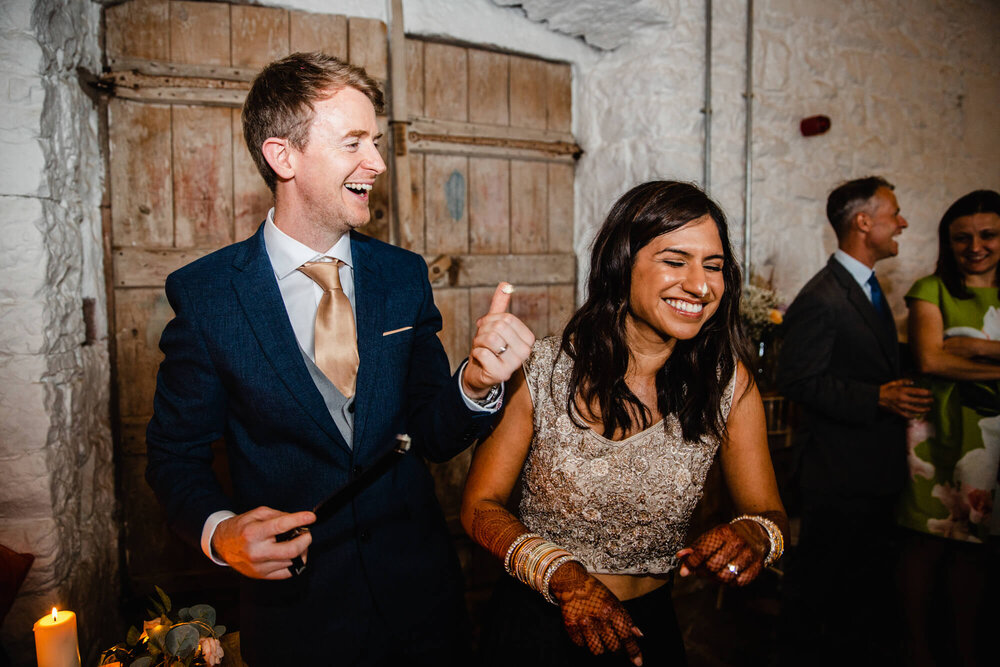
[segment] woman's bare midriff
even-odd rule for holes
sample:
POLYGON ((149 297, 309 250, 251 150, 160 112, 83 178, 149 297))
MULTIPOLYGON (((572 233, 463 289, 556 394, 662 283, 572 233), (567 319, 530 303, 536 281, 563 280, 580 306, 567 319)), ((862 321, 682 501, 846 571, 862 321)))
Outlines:
POLYGON ((639 597, 653 591, 665 584, 669 581, 670 574, 642 576, 592 573, 594 577, 603 583, 618 599, 623 601, 639 597))

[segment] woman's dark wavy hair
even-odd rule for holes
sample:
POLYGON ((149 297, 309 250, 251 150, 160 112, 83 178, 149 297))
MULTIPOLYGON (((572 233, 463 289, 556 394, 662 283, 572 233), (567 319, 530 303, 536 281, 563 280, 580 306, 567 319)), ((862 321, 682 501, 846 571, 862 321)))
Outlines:
POLYGON ((748 342, 739 315, 742 273, 731 248, 724 211, 701 190, 692 184, 672 181, 653 181, 634 187, 616 202, 594 240, 586 301, 564 329, 561 348, 573 361, 567 410, 572 417, 577 396, 584 407, 599 405, 605 436, 611 438, 617 429, 649 428, 653 416, 624 382, 630 354, 626 341, 626 325, 633 268, 638 251, 653 240, 708 214, 719 231, 724 253, 723 273, 725 289, 717 311, 692 340, 678 340, 670 356, 656 377, 658 412, 677 416, 685 439, 695 441, 706 435, 722 438, 726 430, 721 408, 723 394, 735 370, 737 358, 751 368, 748 342))
MULTIPOLYGON (((969 193, 958 199, 948 208, 940 222, 938 230, 939 248, 935 274, 941 278, 949 292, 957 299, 972 299, 972 295, 965 286, 963 277, 959 269, 951 246, 950 233, 950 225, 959 218, 980 213, 993 213, 1000 216, 1000 193, 990 190, 978 190, 969 193)), ((1000 296, 1000 272, 993 279, 998 288, 998 296, 1000 296)))

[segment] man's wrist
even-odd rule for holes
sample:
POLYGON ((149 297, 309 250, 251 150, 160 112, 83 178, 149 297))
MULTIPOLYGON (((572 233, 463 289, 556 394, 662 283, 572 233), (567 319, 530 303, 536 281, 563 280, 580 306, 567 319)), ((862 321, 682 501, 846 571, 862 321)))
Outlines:
POLYGON ((464 361, 457 374, 458 378, 458 386, 463 403, 471 410, 475 412, 481 412, 494 413, 498 411, 503 401, 504 384, 502 383, 489 388, 478 397, 474 396, 467 389, 466 384, 463 379, 465 370, 468 364, 468 360, 464 361), (483 399, 487 399, 484 403, 483 399))
POLYGON ((473 398, 472 400, 479 405, 484 408, 496 402, 500 398, 502 390, 501 385, 497 384, 489 388, 486 395, 481 398, 473 398))
POLYGON ((466 358, 461 367, 459 373, 459 386, 464 397, 471 401, 478 402, 488 395, 492 388, 488 387, 484 389, 474 389, 465 379, 465 372, 467 369, 469 361, 466 358))
POLYGON ((229 566, 213 549, 212 542, 216 529, 224 521, 237 515, 233 512, 228 510, 223 510, 212 513, 205 521, 201 537, 201 547, 204 554, 215 563, 222 566, 229 566))

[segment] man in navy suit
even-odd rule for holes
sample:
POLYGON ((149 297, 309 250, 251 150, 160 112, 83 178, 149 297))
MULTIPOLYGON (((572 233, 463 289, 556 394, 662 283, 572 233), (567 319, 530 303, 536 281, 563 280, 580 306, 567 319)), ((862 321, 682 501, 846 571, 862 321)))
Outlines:
POLYGON ((369 220, 368 191, 386 167, 379 154, 376 115, 384 103, 378 86, 363 70, 322 54, 295 54, 267 66, 254 81, 242 113, 247 145, 276 200, 256 235, 196 261, 167 277, 166 292, 175 315, 164 331, 153 418, 147 430, 148 478, 173 527, 217 562, 241 572, 241 641, 244 658, 254 667, 285 665, 459 664, 468 641, 460 571, 424 459, 446 461, 489 432, 502 399, 502 385, 528 356, 534 337, 521 321, 505 312, 509 296, 499 288, 488 313, 480 319, 469 358, 453 376, 437 334, 441 325, 422 257, 355 232, 369 220), (347 385, 330 376, 316 354, 317 314, 325 290, 301 269, 309 263, 333 261, 356 328, 355 377, 347 385), (311 507, 370 466, 393 445, 396 433, 410 434, 414 450, 329 519, 317 523, 311 507), (211 470, 211 442, 225 439, 233 484, 232 498, 222 491, 211 470), (289 541, 276 541, 277 535, 312 524, 310 530, 289 541), (296 557, 307 561, 303 575, 293 578, 289 569, 296 557))
POLYGON ((785 587, 785 613, 789 632, 784 645, 789 653, 786 664, 809 665, 880 662, 879 655, 891 659, 892 639, 886 623, 890 616, 892 578, 890 541, 894 528, 894 504, 906 474, 904 434, 906 419, 924 413, 931 405, 930 392, 901 377, 900 356, 895 321, 874 272, 875 263, 898 253, 897 237, 907 226, 890 183, 877 176, 846 182, 829 194, 826 214, 838 238, 838 248, 825 267, 805 285, 789 308, 778 370, 779 388, 803 409, 795 443, 801 446, 800 484, 802 499, 800 539, 791 560, 785 587))

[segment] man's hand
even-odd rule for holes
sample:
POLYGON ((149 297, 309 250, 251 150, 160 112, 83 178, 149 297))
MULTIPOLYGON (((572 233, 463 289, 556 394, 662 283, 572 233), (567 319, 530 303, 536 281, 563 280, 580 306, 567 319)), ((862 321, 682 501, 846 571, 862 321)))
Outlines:
POLYGON ((933 405, 933 398, 930 390, 915 386, 913 381, 908 379, 898 379, 879 386, 879 397, 878 404, 880 408, 908 419, 919 418, 931 409, 933 405))
POLYGON ((509 283, 501 282, 497 287, 487 314, 477 320, 477 329, 468 363, 463 372, 462 385, 465 394, 472 400, 484 398, 493 386, 506 381, 517 371, 528 356, 536 338, 522 321, 507 311, 514 288, 509 283))
POLYGON ((225 520, 218 525, 213 535, 211 545, 215 554, 237 571, 250 578, 275 580, 285 579, 292 576, 288 568, 292 563, 291 559, 296 556, 304 556, 313 538, 308 531, 289 541, 277 543, 275 536, 295 528, 312 524, 317 519, 312 512, 306 511, 289 514, 263 506, 225 520))

